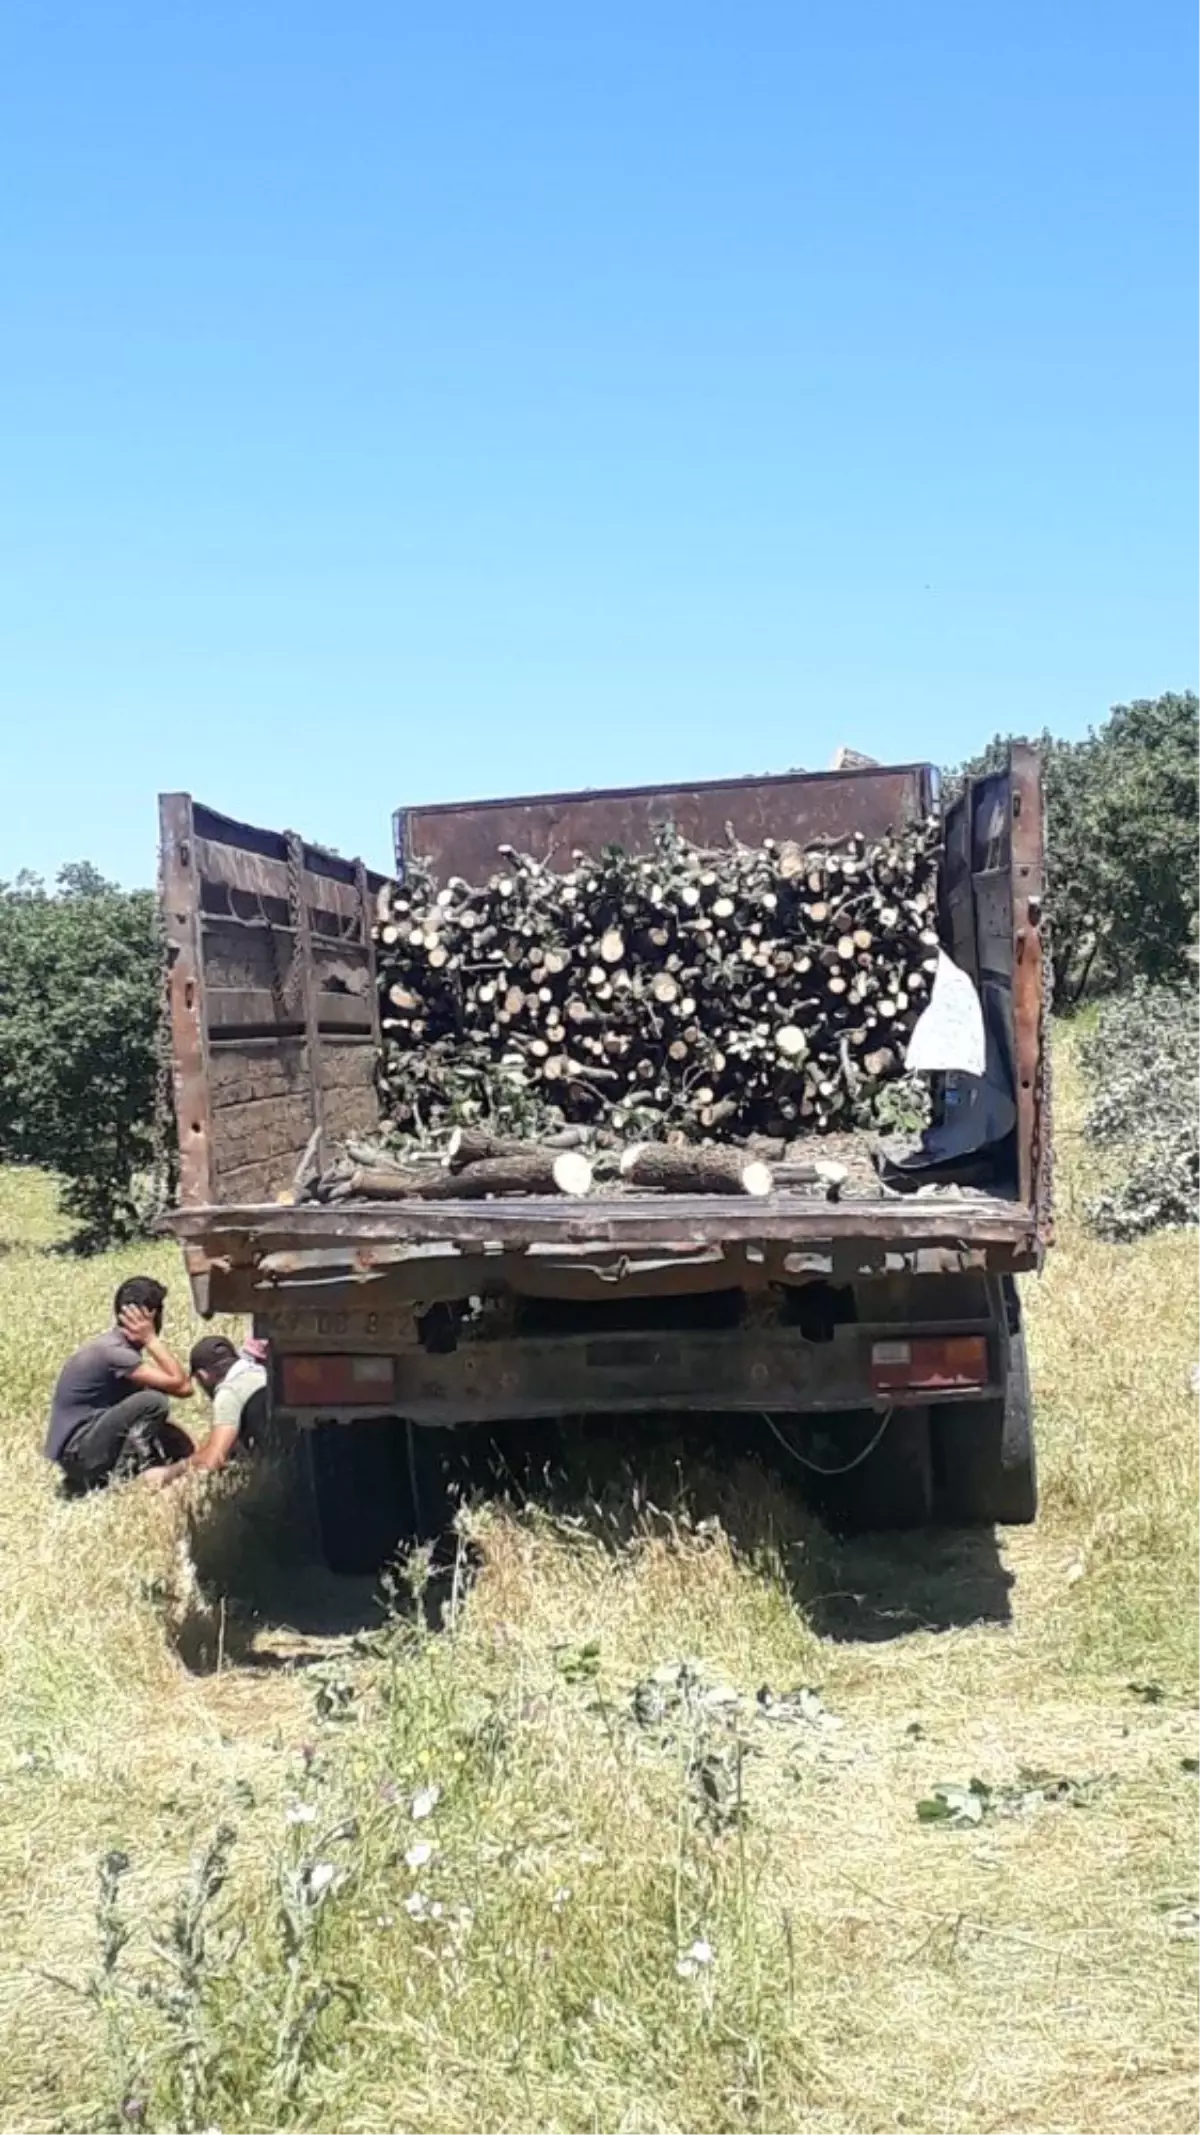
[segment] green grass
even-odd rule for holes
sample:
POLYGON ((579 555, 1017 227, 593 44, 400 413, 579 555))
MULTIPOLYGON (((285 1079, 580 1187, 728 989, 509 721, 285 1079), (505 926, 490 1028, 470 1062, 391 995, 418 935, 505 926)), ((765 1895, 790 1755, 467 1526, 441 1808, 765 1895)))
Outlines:
MULTIPOLYGON (((412 1608, 345 1626, 363 1596, 296 1568, 273 1589, 270 1481, 193 1505, 126 1491, 81 1505, 59 1502, 37 1450, 50 1381, 64 1352, 103 1319, 116 1280, 144 1265, 173 1283, 168 1333, 183 1347, 192 1333, 175 1253, 157 1246, 82 1263, 54 1255, 45 1183, 8 1173, 0 1190, 0 1376, 6 1487, 0 1517, 0 2119, 6 2128, 545 2130, 1081 2131, 1195 2128, 1196 1575, 1195 1244, 1181 1235, 1107 1248, 1077 1230, 1067 1176, 1063 1240, 1026 1297, 1046 1503, 1038 1528, 1013 1534, 834 1545, 780 1486, 754 1474, 665 1484, 577 1510, 478 1508, 467 1520, 482 1565, 439 1634, 412 1608), (916 1803, 947 1780, 1025 1787, 1030 1769, 1093 1785, 960 1830, 920 1823, 916 1803), (105 1973, 97 1865, 114 1848, 129 1857, 114 1903, 130 1937, 105 1973), (204 1899, 195 1865, 222 1825, 232 1832, 221 1890, 204 1899), (762 1717, 756 1691, 819 1690, 800 1718, 762 1717), (190 1673, 179 1648, 227 1658, 220 1672, 190 1673), (436 1786, 436 1806, 414 1821, 413 1797, 436 1786), (637 1688, 685 1660, 683 1681, 637 1688)), ((1068 1048, 1059 1066, 1065 1119, 1077 1110, 1068 1048)))

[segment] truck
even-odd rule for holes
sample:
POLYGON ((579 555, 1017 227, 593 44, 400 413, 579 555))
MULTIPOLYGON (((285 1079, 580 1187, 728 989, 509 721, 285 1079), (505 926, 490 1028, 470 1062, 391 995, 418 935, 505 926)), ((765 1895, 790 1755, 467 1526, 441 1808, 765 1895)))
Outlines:
MULTIPOLYGON (((1033 1422, 1017 1276, 1039 1269, 1053 1237, 1043 909, 1043 808, 1037 751, 1014 745, 1007 765, 944 795, 932 765, 912 764, 403 808, 395 814, 393 866, 386 877, 299 836, 238 823, 179 792, 160 797, 161 893, 179 1155, 177 1204, 163 1222, 180 1243, 198 1313, 248 1315, 271 1351, 271 1430, 303 1455, 325 1562, 336 1572, 369 1572, 440 1519, 443 1454, 464 1432, 534 1429, 564 1415, 601 1430, 605 1418, 724 1417, 753 1437, 764 1422, 803 1465, 834 1512, 869 1527, 1030 1522, 1038 1502, 1033 1422), (762 1198, 609 1194, 317 1205, 296 1198, 297 1167, 312 1149, 378 1133, 381 1018, 374 940, 378 894, 419 859, 435 880, 484 877, 503 846, 565 868, 573 850, 645 850, 663 824, 697 843, 874 839, 935 814, 940 818, 939 942, 976 989, 986 1029, 989 1085, 1001 1094, 1000 1127, 929 1172, 833 1199, 782 1188, 762 1198)), ((934 1083, 939 1114, 958 1092, 948 1076, 934 1083)))

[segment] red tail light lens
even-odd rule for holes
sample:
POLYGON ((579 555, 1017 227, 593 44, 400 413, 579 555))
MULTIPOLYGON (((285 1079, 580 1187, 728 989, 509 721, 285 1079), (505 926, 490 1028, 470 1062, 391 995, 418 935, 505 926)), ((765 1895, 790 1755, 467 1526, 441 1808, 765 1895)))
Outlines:
POLYGON ((281 1361, 281 1391, 285 1405, 294 1407, 341 1406, 379 1406, 391 1400, 394 1387, 393 1358, 381 1356, 312 1355, 308 1356, 285 1356, 281 1361))
POLYGON ((871 1384, 874 1391, 937 1390, 987 1385, 989 1377, 987 1339, 982 1334, 875 1341, 871 1350, 871 1384))

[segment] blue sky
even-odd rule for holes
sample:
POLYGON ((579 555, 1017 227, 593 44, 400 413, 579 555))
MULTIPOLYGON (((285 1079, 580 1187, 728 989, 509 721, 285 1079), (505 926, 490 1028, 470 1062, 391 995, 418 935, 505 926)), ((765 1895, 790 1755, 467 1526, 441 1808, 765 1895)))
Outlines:
POLYGON ((157 790, 182 786, 219 807, 386 861, 394 805, 456 796, 826 765, 839 741, 894 759, 955 760, 1000 728, 1081 732, 1117 700, 1195 683, 1194 8, 1182 0, 965 0, 479 1, 48 2, 7 11, 0 39, 0 878, 86 856, 125 882, 152 878, 157 790))

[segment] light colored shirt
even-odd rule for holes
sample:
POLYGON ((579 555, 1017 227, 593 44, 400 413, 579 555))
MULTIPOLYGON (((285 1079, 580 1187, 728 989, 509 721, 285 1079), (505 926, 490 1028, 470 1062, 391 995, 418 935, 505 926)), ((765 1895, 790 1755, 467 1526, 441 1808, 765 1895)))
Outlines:
POLYGON ((253 1396, 266 1388, 269 1376, 262 1366, 244 1357, 240 1357, 231 1367, 215 1393, 213 1404, 213 1425, 240 1428, 245 1408, 253 1396))

